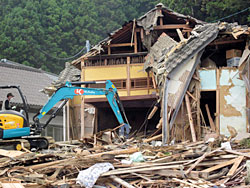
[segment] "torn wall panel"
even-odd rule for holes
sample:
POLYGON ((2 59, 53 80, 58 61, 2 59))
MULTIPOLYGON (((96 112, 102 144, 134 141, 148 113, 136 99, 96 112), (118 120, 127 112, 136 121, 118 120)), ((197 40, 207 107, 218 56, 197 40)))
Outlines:
POLYGON ((219 82, 220 86, 220 134, 223 134, 227 136, 231 136, 227 128, 227 126, 231 126, 235 128, 237 132, 246 132, 246 88, 244 84, 244 81, 239 78, 238 70, 234 68, 228 69, 230 68, 224 68, 220 70, 219 82))
POLYGON ((203 69, 205 70, 199 70, 199 74, 201 83, 201 90, 216 90, 216 71, 215 69, 211 70, 203 69))
POLYGON ((172 108, 172 109, 176 109, 177 104, 180 99, 181 95, 183 95, 185 87, 185 86, 187 83, 189 77, 192 77, 192 75, 190 74, 194 66, 197 59, 197 55, 187 63, 181 66, 179 66, 175 69, 169 74, 170 81, 169 82, 169 87, 168 102, 168 106, 172 108))

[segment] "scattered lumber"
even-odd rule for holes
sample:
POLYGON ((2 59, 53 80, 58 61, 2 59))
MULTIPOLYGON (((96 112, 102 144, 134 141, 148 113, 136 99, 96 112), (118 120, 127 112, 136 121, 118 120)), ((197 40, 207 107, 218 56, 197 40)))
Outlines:
POLYGON ((242 187, 246 186, 245 179, 247 182, 247 167, 246 163, 250 156, 250 149, 241 149, 240 144, 231 141, 232 151, 218 146, 216 139, 214 144, 198 141, 195 142, 185 141, 171 145, 161 146, 154 146, 150 142, 161 138, 161 134, 147 139, 141 139, 141 137, 130 139, 125 142, 120 142, 116 143, 112 140, 108 143, 93 147, 94 145, 88 143, 88 141, 92 142, 92 140, 87 140, 74 142, 56 143, 56 148, 33 153, 28 152, 0 150, 0 177, 1 187, 65 187, 80 187, 75 182, 80 171, 85 170, 98 163, 109 163, 113 165, 114 169, 101 173, 95 184, 101 187, 124 187, 128 188, 139 187, 186 187, 207 188, 222 185, 225 187, 242 187), (144 158, 143 162, 137 162, 137 159, 130 156, 137 153, 144 158))

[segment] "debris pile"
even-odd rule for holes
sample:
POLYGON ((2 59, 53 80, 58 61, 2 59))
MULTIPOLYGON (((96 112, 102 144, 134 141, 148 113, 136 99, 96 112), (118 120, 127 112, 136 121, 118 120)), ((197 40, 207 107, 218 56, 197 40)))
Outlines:
POLYGON ((146 139, 143 140, 132 138, 124 142, 102 145, 88 148, 85 143, 77 141, 72 142, 58 143, 56 148, 42 151, 38 153, 15 151, 0 150, 1 155, 0 162, 0 181, 3 188, 17 183, 21 187, 82 187, 93 187, 93 185, 103 187, 181 187, 195 187, 199 188, 218 187, 226 187, 243 186, 249 181, 247 177, 247 160, 250 156, 248 147, 249 141, 247 138, 240 141, 225 142, 225 138, 211 139, 204 141, 191 142, 187 141, 178 144, 163 146, 156 146, 159 141, 146 139))

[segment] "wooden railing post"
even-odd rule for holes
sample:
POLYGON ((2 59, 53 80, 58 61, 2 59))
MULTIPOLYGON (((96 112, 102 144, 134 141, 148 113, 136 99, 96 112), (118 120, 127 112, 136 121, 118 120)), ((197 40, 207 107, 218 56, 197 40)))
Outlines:
POLYGON ((131 83, 130 80, 130 60, 131 60, 129 56, 127 58, 127 82, 126 86, 127 90, 127 96, 130 96, 131 83))

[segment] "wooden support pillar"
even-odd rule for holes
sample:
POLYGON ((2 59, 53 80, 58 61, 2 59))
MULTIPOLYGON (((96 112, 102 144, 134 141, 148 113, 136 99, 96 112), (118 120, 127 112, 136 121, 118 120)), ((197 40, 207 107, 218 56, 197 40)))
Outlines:
MULTIPOLYGON (((163 17, 161 17, 159 18, 160 22, 160 25, 163 25, 163 17)), ((162 10, 161 9, 159 10, 162 15, 162 10)))
POLYGON ((127 92, 127 96, 130 96, 131 83, 130 78, 130 60, 131 60, 129 56, 127 58, 127 79, 126 84, 127 92))
POLYGON ((220 132, 220 86, 219 82, 220 78, 220 69, 217 69, 216 72, 216 132, 219 136, 220 132))
POLYGON ((211 115, 208 105, 207 103, 205 106, 207 113, 208 117, 211 130, 214 132, 216 131, 216 127, 215 126, 212 118, 211 115))
MULTIPOLYGON (((200 91, 201 93, 200 89, 201 87, 200 82, 197 81, 196 84, 196 95, 197 103, 196 107, 197 113, 197 120, 198 132, 197 139, 200 140, 201 138, 201 121, 200 117, 201 117, 200 100, 200 91)), ((200 74, 199 76, 198 67, 196 71, 197 74, 196 74, 199 79, 200 79, 200 74)))
POLYGON ((66 109, 67 113, 66 112, 67 115, 67 140, 71 140, 70 135, 70 109, 69 100, 66 105, 66 107, 67 111, 66 109))
POLYGON ((152 72, 152 76, 153 88, 156 89, 157 89, 155 77, 154 76, 152 72))
POLYGON ((147 93, 150 94, 150 76, 148 71, 147 74, 147 93))
POLYGON ((137 53, 138 52, 137 47, 137 33, 135 29, 134 34, 134 53, 137 53))
MULTIPOLYGON (((79 139, 83 139, 85 136, 85 117, 84 119, 85 111, 85 101, 84 96, 81 96, 81 111, 80 109, 81 117, 81 138, 79 139)), ((85 67, 84 60, 82 60, 81 63, 81 81, 85 81, 85 67)))
POLYGON ((140 33, 141 41, 144 41, 144 31, 142 27, 140 30, 140 33))
POLYGON ((111 55, 111 48, 112 47, 108 46, 108 55, 111 55))
POLYGON ((196 139, 196 136, 194 126, 192 115, 190 103, 190 101, 187 93, 185 96, 186 105, 188 114, 188 115, 190 126, 192 138, 192 141, 194 142, 198 141, 196 139))
POLYGON ((99 109, 95 108, 94 121, 94 146, 98 145, 97 144, 97 136, 96 135, 98 131, 98 110, 99 109))

